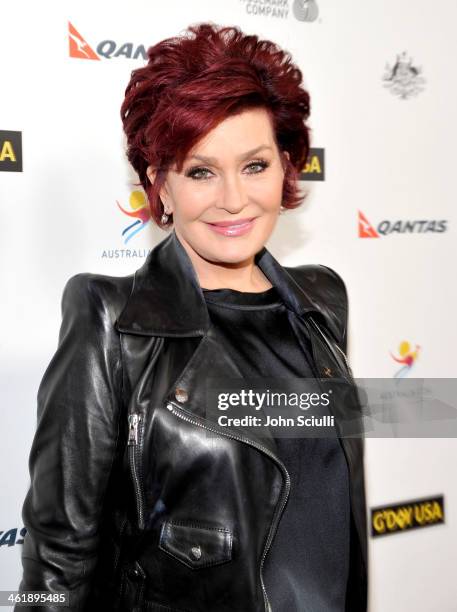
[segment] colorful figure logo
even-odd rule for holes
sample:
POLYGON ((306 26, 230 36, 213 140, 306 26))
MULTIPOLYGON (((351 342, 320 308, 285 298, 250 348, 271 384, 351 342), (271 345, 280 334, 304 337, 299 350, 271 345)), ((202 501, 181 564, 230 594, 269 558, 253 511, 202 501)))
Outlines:
POLYGON ((390 352, 390 354, 395 361, 402 364, 402 366, 394 375, 395 378, 399 378, 407 376, 418 357, 419 351, 422 348, 416 344, 414 352, 409 342, 407 341, 402 341, 399 345, 398 350, 399 356, 397 357, 390 352))
POLYGON ((144 192, 140 191, 134 191, 130 194, 129 203, 132 210, 130 211, 126 210, 116 201, 119 208, 124 214, 137 219, 122 231, 122 235, 125 236, 124 244, 128 243, 130 239, 134 236, 146 226, 150 220, 150 212, 144 192))

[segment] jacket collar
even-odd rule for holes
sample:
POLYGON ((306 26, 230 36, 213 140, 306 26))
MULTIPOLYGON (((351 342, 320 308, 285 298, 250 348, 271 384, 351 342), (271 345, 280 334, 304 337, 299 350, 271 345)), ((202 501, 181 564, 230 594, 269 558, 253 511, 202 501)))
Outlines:
MULTIPOLYGON (((205 335, 210 326, 210 319, 204 296, 191 260, 173 229, 169 235, 151 250, 142 266, 135 272, 132 291, 123 309, 115 322, 117 331, 143 335, 192 337, 205 335)), ((287 307, 299 315, 311 312, 323 314, 322 310, 264 246, 255 256, 255 262, 277 290, 287 307)))

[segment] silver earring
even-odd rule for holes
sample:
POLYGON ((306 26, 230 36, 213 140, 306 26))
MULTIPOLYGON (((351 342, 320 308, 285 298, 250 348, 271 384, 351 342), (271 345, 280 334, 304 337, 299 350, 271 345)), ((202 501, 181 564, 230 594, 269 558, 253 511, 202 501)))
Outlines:
POLYGON ((286 210, 284 206, 281 206, 279 212, 279 214, 283 214, 285 211, 286 210))
POLYGON ((161 224, 164 225, 166 224, 169 218, 169 214, 167 210, 164 205, 164 212, 161 217, 161 224))

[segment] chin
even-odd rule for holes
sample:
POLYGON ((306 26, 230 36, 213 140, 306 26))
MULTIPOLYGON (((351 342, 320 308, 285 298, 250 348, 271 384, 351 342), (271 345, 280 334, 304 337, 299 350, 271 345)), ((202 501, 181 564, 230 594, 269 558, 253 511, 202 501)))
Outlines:
POLYGON ((256 242, 254 245, 251 239, 248 244, 245 240, 244 243, 237 242, 237 239, 231 239, 231 244, 226 246, 225 248, 222 246, 216 250, 212 251, 211 258, 214 261, 218 261, 222 263, 233 263, 231 264, 241 263, 252 257, 262 248, 263 244, 260 244, 256 249, 256 242))

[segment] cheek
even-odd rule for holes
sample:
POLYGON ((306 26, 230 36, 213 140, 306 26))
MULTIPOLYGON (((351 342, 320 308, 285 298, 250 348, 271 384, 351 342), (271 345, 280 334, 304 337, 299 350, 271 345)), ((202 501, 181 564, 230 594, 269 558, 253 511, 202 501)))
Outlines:
POLYGON ((184 221, 191 221, 199 218, 206 208, 211 200, 209 197, 209 191, 201 188, 199 186, 192 183, 185 183, 175 190, 173 196, 176 215, 184 221))
POLYGON ((282 197, 283 183, 282 175, 278 173, 278 174, 272 175, 264 180, 254 181, 249 185, 249 190, 248 192, 253 201, 255 201, 265 208, 271 209, 275 209, 280 205, 282 197))

